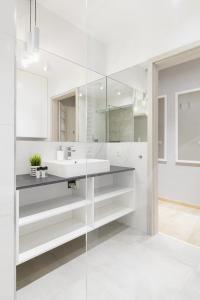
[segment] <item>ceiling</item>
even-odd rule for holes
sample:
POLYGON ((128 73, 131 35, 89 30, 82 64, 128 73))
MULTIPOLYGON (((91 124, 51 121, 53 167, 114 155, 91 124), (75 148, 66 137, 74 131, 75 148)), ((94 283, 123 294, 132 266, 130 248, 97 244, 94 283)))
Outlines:
POLYGON ((141 39, 148 30, 149 35, 158 29, 159 25, 164 33, 168 26, 172 28, 183 23, 187 20, 192 19, 199 18, 200 4, 200 0, 55 0, 38 0, 38 2, 75 26, 88 33, 100 41, 107 44, 123 41, 131 37, 131 39, 140 37, 141 39))

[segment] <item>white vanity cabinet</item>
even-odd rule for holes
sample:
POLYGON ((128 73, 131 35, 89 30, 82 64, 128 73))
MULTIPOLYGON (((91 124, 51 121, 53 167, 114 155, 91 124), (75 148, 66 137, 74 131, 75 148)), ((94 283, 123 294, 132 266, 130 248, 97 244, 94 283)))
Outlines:
POLYGON ((97 176, 93 176, 87 178, 77 179, 75 188, 69 188, 67 181, 45 185, 25 188, 17 190, 16 212, 17 244, 17 254, 16 263, 20 264, 74 239, 113 221, 116 220, 131 226, 133 219, 133 213, 135 209, 134 182, 135 171, 128 171, 119 173, 97 176))
POLYGON ((16 128, 16 136, 22 138, 39 138, 43 139, 47 138, 47 79, 44 77, 20 70, 17 70, 17 82, 16 105, 16 121, 17 119, 16 128))

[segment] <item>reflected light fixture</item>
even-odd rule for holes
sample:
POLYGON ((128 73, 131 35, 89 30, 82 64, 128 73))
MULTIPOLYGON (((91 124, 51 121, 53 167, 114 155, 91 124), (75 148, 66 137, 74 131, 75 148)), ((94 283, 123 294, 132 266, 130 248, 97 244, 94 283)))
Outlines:
POLYGON ((146 100, 143 99, 142 102, 142 106, 145 107, 146 107, 146 100))
POLYGON ((182 0, 172 0, 172 1, 174 5, 179 5, 177 4, 181 3, 182 0))
POLYGON ((121 91, 118 91, 117 94, 119 97, 121 95, 121 91))
POLYGON ((47 72, 48 70, 48 65, 47 64, 43 66, 43 71, 47 72))
POLYGON ((104 89, 103 85, 100 85, 100 90, 103 90, 104 89))
POLYGON ((141 102, 141 105, 144 107, 148 106, 147 105, 147 93, 145 92, 143 92, 143 98, 141 102))

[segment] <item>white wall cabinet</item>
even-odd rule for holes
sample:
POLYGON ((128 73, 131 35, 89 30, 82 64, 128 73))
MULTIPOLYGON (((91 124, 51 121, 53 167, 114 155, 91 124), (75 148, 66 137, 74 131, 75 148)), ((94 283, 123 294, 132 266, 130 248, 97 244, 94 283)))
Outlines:
POLYGON ((16 103, 17 101, 16 110, 16 136, 26 138, 39 138, 43 139, 47 138, 47 78, 40 76, 21 70, 17 70, 17 96, 16 103))

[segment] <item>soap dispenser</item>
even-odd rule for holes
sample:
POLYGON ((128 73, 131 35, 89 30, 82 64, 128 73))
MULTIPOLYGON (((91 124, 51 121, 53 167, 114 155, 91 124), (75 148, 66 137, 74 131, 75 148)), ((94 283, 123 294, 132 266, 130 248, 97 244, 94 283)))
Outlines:
POLYGON ((59 146, 59 150, 57 152, 57 160, 60 161, 64 160, 64 151, 62 146, 59 146))

